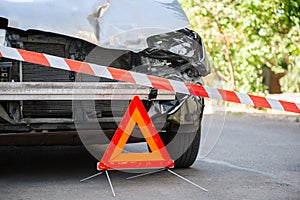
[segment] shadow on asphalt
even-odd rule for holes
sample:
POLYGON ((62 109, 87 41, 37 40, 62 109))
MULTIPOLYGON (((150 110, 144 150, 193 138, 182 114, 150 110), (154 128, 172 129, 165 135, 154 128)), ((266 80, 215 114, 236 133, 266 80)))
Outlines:
MULTIPOLYGON (((53 146, 49 147, 41 146, 36 147, 0 147, 0 177, 4 179, 7 178, 21 178, 23 177, 33 179, 59 180, 67 177, 69 180, 76 179, 80 180, 97 173, 96 166, 98 161, 82 146, 53 146)), ((137 174, 135 173, 129 173, 116 171, 111 172, 112 177, 118 177, 118 179, 125 179, 130 176, 137 174)), ((200 170, 196 168, 190 168, 188 173, 196 173, 200 170)), ((178 170, 184 174, 184 169, 178 169, 178 170)))
POLYGON ((72 178, 80 178, 84 175, 88 176, 91 172, 92 173, 96 172, 96 166, 97 160, 91 156, 83 146, 77 146, 71 147, 67 146, 56 146, 52 147, 0 147, 0 165, 1 177, 10 176, 10 177, 14 174, 20 176, 24 175, 24 176, 33 178, 36 177, 50 176, 53 178, 59 178, 63 175, 72 178))

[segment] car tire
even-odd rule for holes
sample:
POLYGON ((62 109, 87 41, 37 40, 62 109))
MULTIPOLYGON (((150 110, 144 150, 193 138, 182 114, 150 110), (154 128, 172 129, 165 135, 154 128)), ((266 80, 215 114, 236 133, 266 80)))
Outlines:
POLYGON ((178 131, 179 132, 169 131, 167 133, 161 134, 161 138, 165 145, 170 156, 175 162, 175 168, 187 168, 191 166, 196 160, 199 150, 200 146, 201 132, 201 125, 199 125, 199 127, 196 131, 192 132, 178 131))

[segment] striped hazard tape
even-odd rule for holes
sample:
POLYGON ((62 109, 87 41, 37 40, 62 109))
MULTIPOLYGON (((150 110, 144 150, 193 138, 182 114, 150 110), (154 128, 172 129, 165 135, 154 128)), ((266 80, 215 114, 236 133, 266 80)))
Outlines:
POLYGON ((144 86, 186 94, 231 102, 266 108, 297 113, 300 113, 300 103, 296 103, 278 100, 247 94, 199 85, 189 83, 166 79, 159 77, 114 68, 83 62, 73 60, 50 55, 13 48, 0 46, 0 57, 42 65, 59 69, 83 73, 91 75, 115 80, 132 83, 144 86))

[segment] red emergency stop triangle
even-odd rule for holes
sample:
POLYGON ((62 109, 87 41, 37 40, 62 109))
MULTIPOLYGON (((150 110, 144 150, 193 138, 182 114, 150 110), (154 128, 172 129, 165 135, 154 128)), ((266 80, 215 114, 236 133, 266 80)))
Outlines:
POLYGON ((174 167, 174 162, 171 158, 154 125, 140 99, 138 96, 135 96, 131 102, 121 122, 103 156, 101 160, 97 165, 98 170, 131 169, 143 169, 170 168, 174 167), (135 126, 136 124, 141 131, 148 145, 152 152, 138 153, 122 153, 123 150, 135 126))

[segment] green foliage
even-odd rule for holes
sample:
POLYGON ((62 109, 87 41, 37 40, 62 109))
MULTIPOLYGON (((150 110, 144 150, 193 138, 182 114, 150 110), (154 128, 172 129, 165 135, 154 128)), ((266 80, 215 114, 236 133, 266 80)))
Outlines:
POLYGON ((287 75, 280 79, 280 83, 282 87, 282 91, 285 92, 289 93, 298 92, 299 94, 300 90, 300 57, 299 57, 293 62, 291 62, 291 63, 288 67, 287 75))
POLYGON ((215 68, 222 73, 228 89, 236 89, 242 92, 261 94, 266 92, 267 88, 263 85, 261 76, 264 65, 278 73, 284 72, 284 70, 293 70, 293 73, 287 73, 286 77, 281 81, 284 91, 295 92, 299 91, 300 83, 299 78, 292 77, 299 71, 300 47, 300 0, 213 0, 179 0, 185 10, 191 22, 192 28, 202 36, 215 68), (291 83, 289 78, 293 78, 295 82, 291 83))

